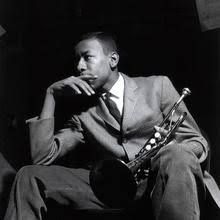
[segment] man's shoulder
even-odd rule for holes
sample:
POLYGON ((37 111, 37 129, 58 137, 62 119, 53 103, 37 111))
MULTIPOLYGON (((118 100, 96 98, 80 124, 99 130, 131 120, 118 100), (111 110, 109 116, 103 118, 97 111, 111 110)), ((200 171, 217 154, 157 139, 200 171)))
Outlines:
POLYGON ((146 74, 145 76, 145 74, 130 76, 123 74, 124 78, 126 79, 135 81, 138 84, 149 84, 147 83, 152 84, 156 84, 154 83, 158 84, 158 83, 160 84, 164 82, 162 81, 169 81, 169 77, 167 75, 159 74, 150 74, 152 75, 146 74))

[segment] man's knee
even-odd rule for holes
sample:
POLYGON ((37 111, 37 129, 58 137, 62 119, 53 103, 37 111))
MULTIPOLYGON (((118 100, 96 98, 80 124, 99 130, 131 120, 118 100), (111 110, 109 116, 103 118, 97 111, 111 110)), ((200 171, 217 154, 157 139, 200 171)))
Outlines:
POLYGON ((198 159, 194 153, 184 147, 180 146, 167 146, 169 147, 165 147, 153 160, 155 162, 155 166, 157 166, 157 169, 162 169, 166 171, 167 172, 175 170, 180 170, 178 171, 182 172, 185 170, 189 169, 200 172, 200 165, 198 159))

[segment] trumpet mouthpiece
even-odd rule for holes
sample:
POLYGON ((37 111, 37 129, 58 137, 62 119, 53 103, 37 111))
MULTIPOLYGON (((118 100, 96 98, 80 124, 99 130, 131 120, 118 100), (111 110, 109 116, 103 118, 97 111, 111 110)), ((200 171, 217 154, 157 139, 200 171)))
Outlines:
POLYGON ((188 96, 186 95, 191 95, 191 90, 188 88, 183 88, 182 93, 183 95, 188 96))

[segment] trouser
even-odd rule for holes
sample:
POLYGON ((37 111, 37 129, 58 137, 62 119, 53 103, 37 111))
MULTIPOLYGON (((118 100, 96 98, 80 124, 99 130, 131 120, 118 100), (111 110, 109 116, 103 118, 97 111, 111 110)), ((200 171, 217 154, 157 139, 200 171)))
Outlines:
POLYGON ((4 157, 0 152, 0 219, 3 219, 7 205, 9 196, 10 190, 13 180, 15 176, 16 171, 15 170, 4 157))
POLYGON ((155 182, 154 186, 151 192, 151 196, 153 211, 156 219, 161 220, 161 219, 168 220, 200 220, 200 205, 203 206, 205 198, 205 188, 203 180, 203 174, 198 160, 195 154, 191 151, 187 149, 180 146, 176 147, 175 146, 171 146, 166 148, 162 148, 156 156, 152 160, 152 171, 156 173, 155 182))
MULTIPOLYGON (((105 209, 105 205, 98 200, 93 193, 89 185, 89 171, 84 169, 74 169, 57 166, 46 166, 35 165, 24 167, 19 171, 14 182, 12 189, 8 208, 6 213, 5 220, 33 220, 42 219, 42 215, 47 212, 46 200, 53 199, 58 203, 64 205, 69 205, 74 209, 105 209)), ((156 219, 172 220, 199 220, 200 215, 199 200, 199 192, 203 196, 204 190, 201 168, 195 155, 191 152, 181 148, 170 147, 164 150, 156 155, 152 160, 152 170, 156 175, 154 186, 151 192, 151 197, 154 214, 156 219)))

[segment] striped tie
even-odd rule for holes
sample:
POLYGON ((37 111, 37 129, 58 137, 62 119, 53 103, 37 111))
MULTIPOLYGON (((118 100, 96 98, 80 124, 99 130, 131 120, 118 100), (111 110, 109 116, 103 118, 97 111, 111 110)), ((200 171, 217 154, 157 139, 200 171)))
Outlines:
POLYGON ((119 110, 116 104, 111 98, 112 94, 110 93, 106 93, 105 97, 105 101, 107 108, 108 106, 109 111, 112 115, 118 122, 120 125, 121 121, 121 115, 119 110))

